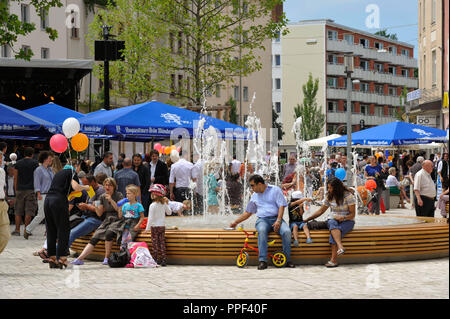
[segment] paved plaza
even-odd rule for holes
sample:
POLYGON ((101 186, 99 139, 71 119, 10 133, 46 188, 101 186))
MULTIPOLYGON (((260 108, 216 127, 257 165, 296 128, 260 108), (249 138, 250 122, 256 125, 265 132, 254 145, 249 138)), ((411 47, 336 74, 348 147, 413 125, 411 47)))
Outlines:
MULTIPOLYGON (((294 269, 277 269, 270 266, 267 270, 261 271, 252 266, 242 270, 234 266, 190 266, 174 265, 153 269, 143 269, 109 268, 96 261, 88 261, 83 265, 64 270, 51 269, 32 253, 40 249, 44 240, 44 225, 40 225, 35 234, 26 240, 21 236, 13 236, 0 257, 0 299, 16 298, 49 299, 135 298, 168 299, 174 298, 187 299, 246 299, 250 298, 267 299, 321 299, 420 298, 449 298, 449 259, 445 258, 421 261, 342 265, 337 268, 328 269, 320 265, 299 265, 294 269)), ((389 214, 411 216, 415 214, 412 210, 396 209, 389 211, 389 214)))

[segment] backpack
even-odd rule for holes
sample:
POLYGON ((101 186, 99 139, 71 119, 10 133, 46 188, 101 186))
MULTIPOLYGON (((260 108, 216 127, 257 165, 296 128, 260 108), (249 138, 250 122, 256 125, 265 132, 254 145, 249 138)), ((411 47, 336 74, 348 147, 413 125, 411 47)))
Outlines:
POLYGON ((110 258, 108 260, 108 265, 112 268, 116 268, 125 267, 129 262, 131 258, 129 250, 126 248, 122 247, 119 252, 115 252, 111 254, 110 258))

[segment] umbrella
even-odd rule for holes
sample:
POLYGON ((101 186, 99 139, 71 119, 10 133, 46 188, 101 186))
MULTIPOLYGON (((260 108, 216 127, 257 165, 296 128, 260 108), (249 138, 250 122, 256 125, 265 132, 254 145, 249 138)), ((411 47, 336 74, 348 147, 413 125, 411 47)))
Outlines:
POLYGON ((70 117, 75 117, 73 118, 79 119, 85 116, 84 114, 75 111, 64 107, 54 103, 50 102, 50 103, 31 108, 24 111, 26 113, 35 116, 52 123, 58 126, 59 130, 62 131, 62 125, 65 120, 70 117))
MULTIPOLYGON (((446 131, 438 129, 420 125, 398 121, 388 123, 353 133, 351 137, 352 145, 386 146, 397 145, 401 145, 422 144, 443 141, 441 137, 445 136, 446 131)), ((347 142, 347 136, 343 136, 336 139, 328 141, 328 144, 332 146, 346 146, 347 142)))
POLYGON ((204 130, 212 126, 218 130, 222 136, 229 137, 244 138, 246 129, 237 125, 195 112, 156 101, 152 101, 133 105, 91 115, 80 119, 81 131, 87 134, 114 135, 120 135, 124 137, 150 137, 169 138, 174 129, 186 129, 190 137, 192 137, 200 119, 204 119, 204 130))
POLYGON ((342 135, 337 134, 334 134, 327 136, 311 140, 305 142, 308 146, 313 147, 322 147, 327 144, 328 141, 339 137, 342 135))

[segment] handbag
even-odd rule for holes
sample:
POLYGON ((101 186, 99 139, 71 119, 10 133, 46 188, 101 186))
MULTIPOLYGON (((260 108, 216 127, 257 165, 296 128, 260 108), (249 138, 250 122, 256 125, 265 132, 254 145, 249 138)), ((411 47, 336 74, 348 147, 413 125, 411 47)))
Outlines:
POLYGON ((111 254, 110 258, 108 260, 108 265, 112 268, 118 268, 125 267, 129 262, 131 258, 128 248, 122 247, 119 252, 115 252, 111 254))

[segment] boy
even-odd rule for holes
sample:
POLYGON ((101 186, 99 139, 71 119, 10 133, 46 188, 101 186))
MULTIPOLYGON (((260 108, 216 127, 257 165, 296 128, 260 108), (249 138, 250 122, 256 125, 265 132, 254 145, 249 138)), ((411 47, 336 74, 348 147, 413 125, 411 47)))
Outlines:
POLYGON ((294 191, 291 196, 291 200, 288 207, 289 215, 289 221, 290 227, 294 237, 293 245, 298 248, 299 244, 298 237, 298 232, 299 228, 302 228, 307 238, 306 243, 311 245, 313 242, 310 235, 310 232, 307 225, 303 220, 304 209, 303 208, 303 203, 306 201, 312 201, 312 198, 303 198, 302 192, 298 191, 294 191))

